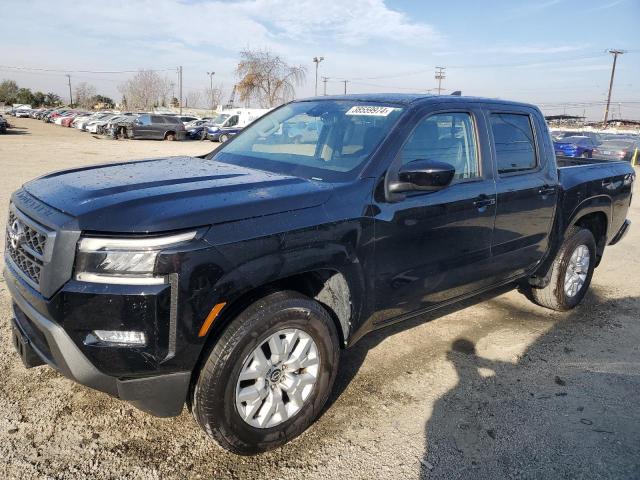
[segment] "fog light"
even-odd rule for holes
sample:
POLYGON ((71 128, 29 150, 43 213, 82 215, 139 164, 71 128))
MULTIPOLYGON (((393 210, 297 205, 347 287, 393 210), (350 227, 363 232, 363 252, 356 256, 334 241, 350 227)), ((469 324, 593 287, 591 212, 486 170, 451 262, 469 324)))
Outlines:
POLYGON ((144 332, 136 331, 118 331, 94 330, 93 334, 99 342, 124 345, 146 345, 146 336, 144 332))

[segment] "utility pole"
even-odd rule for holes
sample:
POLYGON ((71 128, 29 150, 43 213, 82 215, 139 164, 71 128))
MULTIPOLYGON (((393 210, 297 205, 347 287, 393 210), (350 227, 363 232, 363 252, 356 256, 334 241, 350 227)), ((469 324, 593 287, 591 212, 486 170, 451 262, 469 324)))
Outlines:
POLYGON ((350 81, 346 80, 342 80, 342 83, 344 83, 344 93, 346 96, 347 92, 347 83, 350 81))
POLYGON ((438 91, 438 95, 441 95, 442 88, 441 86, 442 80, 446 78, 446 72, 445 74, 446 67, 441 67, 437 66, 436 69, 435 75, 435 79, 438 81, 438 85, 437 89, 438 91))
POLYGON ((182 71, 183 66, 179 66, 178 69, 179 92, 179 112, 181 116, 182 114, 183 100, 183 92, 182 71))
POLYGON ((603 126, 606 127, 607 122, 608 118, 613 84, 618 54, 619 55, 626 53, 622 50, 609 50, 609 53, 613 54, 613 62, 609 88, 606 106, 604 115, 603 126))
POLYGON ((210 81, 210 93, 211 109, 212 113, 214 109, 213 106, 214 102, 213 87, 213 77, 215 74, 215 72, 207 72, 208 77, 209 75, 210 81))
POLYGON ((323 86, 323 95, 326 96, 327 94, 327 83, 329 79, 329 77, 324 77, 324 76, 320 78, 322 78, 323 86))
POLYGON ((72 92, 71 83, 71 76, 70 74, 66 74, 66 75, 68 78, 68 83, 70 99, 70 106, 74 105, 73 104, 72 92))
POLYGON ((315 96, 319 95, 318 94, 318 71, 319 65, 324 59, 325 58, 321 56, 319 57, 315 57, 314 56, 313 61, 315 64, 315 96))

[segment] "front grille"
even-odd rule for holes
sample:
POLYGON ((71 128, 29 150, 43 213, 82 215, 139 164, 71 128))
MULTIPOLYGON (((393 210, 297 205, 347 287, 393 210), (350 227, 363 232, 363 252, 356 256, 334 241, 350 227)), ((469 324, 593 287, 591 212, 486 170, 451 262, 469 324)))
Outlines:
POLYGON ((32 283, 38 286, 40 282, 41 273, 44 262, 44 256, 47 239, 47 234, 44 227, 40 227, 34 222, 30 221, 23 215, 14 210, 10 210, 6 229, 5 242, 5 248, 9 257, 24 276, 32 283))

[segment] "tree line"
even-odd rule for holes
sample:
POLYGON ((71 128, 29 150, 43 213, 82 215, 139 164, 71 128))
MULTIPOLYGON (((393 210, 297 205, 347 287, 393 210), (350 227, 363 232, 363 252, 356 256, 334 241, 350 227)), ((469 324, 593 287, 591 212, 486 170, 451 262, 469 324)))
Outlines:
MULTIPOLYGON (((3 80, 0 84, 0 102, 8 105, 17 104, 27 104, 33 107, 53 107, 61 105, 64 103, 60 96, 52 92, 45 93, 40 91, 33 91, 29 88, 19 87, 17 83, 13 80, 3 80)), ((75 87, 74 106, 90 109, 99 104, 103 108, 110 108, 114 106, 114 102, 108 97, 96 94, 96 88, 86 82, 82 82, 75 87)))
MULTIPOLYGON (((267 50, 242 50, 234 73, 237 78, 234 88, 239 101, 247 105, 251 104, 266 108, 270 108, 294 99, 296 88, 304 83, 306 76, 306 67, 299 65, 290 65, 282 58, 267 50)), ((164 106, 179 107, 179 102, 175 94, 175 82, 153 70, 141 70, 117 87, 122 96, 120 107, 147 111, 155 107, 164 106)), ((5 80, 0 83, 0 103, 11 104, 29 104, 35 107, 46 106, 57 106, 63 103, 62 98, 54 93, 33 92, 28 88, 20 88, 14 80, 5 80)), ((94 86, 83 81, 74 87, 73 106, 89 109, 95 108, 112 108, 116 105, 111 98, 97 94, 94 86)), ((183 99, 183 107, 214 109, 222 103, 223 90, 221 84, 206 89, 187 92, 183 99)))

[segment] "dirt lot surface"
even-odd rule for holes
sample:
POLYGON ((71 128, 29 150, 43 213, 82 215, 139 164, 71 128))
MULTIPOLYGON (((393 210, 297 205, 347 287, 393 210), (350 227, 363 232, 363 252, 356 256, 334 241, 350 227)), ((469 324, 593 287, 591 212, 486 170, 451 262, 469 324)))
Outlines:
MULTIPOLYGON (((630 214, 635 227, 620 245, 608 248, 584 303, 570 313, 555 313, 535 306, 513 291, 445 312, 444 316, 423 318, 370 335, 342 356, 337 385, 331 406, 308 432, 281 449, 255 457, 239 457, 225 452, 207 440, 186 411, 177 419, 156 419, 108 396, 74 384, 47 367, 25 370, 9 341, 10 301, 4 283, 0 283, 0 478, 102 478, 372 479, 625 478, 640 478, 640 261, 635 248, 640 248, 640 205, 637 200, 630 214)), ((216 145, 206 142, 111 141, 29 119, 10 119, 21 129, 0 138, 0 205, 0 221, 4 224, 9 194, 25 181, 48 171, 92 163, 166 155, 202 154, 216 145)))

